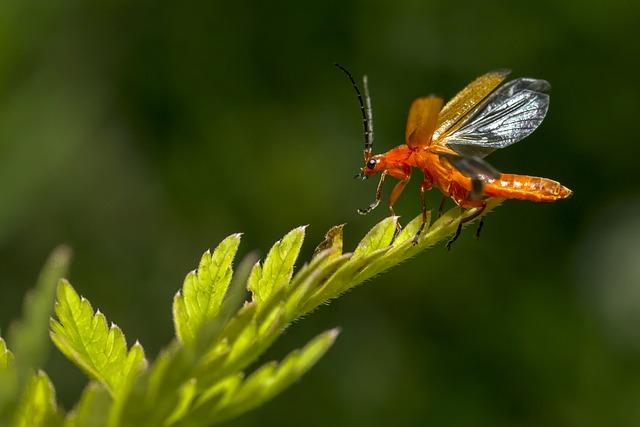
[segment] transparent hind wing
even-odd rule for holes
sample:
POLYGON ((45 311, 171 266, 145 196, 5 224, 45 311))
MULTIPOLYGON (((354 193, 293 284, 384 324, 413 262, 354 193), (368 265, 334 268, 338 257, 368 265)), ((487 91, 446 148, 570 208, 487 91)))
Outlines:
POLYGON ((511 71, 504 69, 489 72, 477 78, 465 87, 446 103, 440 112, 432 138, 435 144, 445 135, 454 132, 470 113, 506 79, 511 71))
POLYGON ((438 153, 439 156, 445 159, 457 170, 463 175, 471 179, 472 189, 470 194, 472 199, 477 199, 482 196, 484 188, 487 183, 500 178, 500 172, 480 157, 474 156, 461 156, 456 154, 446 153, 438 153))
POLYGON ((497 89, 465 119, 463 123, 450 133, 444 135, 440 143, 449 147, 464 156, 484 157, 497 149, 511 145, 523 139, 532 133, 543 121, 549 106, 549 83, 543 80, 527 78, 519 78, 505 84, 497 89))
POLYGON ((439 153, 439 156, 444 158, 461 173, 469 178, 481 180, 483 181, 499 179, 501 173, 480 157, 472 156, 460 156, 455 154, 445 153, 439 153))

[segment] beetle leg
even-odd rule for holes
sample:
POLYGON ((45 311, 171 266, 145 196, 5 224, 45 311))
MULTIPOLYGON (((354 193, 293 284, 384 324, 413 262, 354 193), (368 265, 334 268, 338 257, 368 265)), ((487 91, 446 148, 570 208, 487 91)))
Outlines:
POLYGON ((458 224, 456 231, 452 238, 446 243, 447 250, 450 251, 452 244, 457 240, 461 233, 462 227, 462 219, 458 224))
MULTIPOLYGON (((393 189, 389 198, 389 209, 392 216, 396 215, 393 207, 397 200, 401 194, 410 178, 410 173, 398 176, 397 176, 400 180, 393 189)), ((402 228, 399 222, 396 222, 397 232, 399 232, 402 228)))
POLYGON ((448 197, 443 195, 441 201, 439 205, 438 212, 438 216, 436 217, 440 218, 442 215, 445 204, 448 197))
POLYGON ((420 189, 420 201, 421 205, 422 221, 418 230, 412 241, 413 245, 417 245, 419 237, 423 231, 426 225, 427 219, 427 210, 425 192, 432 187, 431 181, 425 176, 421 184, 420 189))
POLYGON ((481 217, 477 227, 475 235, 477 240, 478 239, 480 238, 480 234, 484 224, 484 217, 481 217))
MULTIPOLYGON (((462 226, 465 223, 472 221, 482 214, 486 207, 486 203, 482 202, 480 206, 476 207, 477 210, 467 217, 464 217, 459 221, 458 226, 454 235, 446 244, 447 250, 450 250, 452 245, 458 238, 461 232, 462 226)), ((482 218, 476 232, 476 237, 478 237, 483 224, 482 218)))
POLYGON ((378 206, 381 199, 382 189, 383 184, 387 174, 386 170, 381 173, 381 177, 379 182, 377 186, 375 200, 366 208, 362 209, 358 209, 358 213, 362 215, 366 215, 367 214, 378 206))
POLYGON ((482 201, 482 204, 473 208, 477 209, 477 210, 467 217, 463 218, 460 222, 465 223, 472 221, 482 214, 484 211, 486 207, 486 203, 482 201))

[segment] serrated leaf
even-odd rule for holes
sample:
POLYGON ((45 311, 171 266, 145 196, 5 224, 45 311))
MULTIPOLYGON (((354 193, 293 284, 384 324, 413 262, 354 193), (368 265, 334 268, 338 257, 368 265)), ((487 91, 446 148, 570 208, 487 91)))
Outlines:
POLYGON ((368 255, 376 251, 384 248, 388 248, 392 241, 396 230, 398 217, 392 216, 381 221, 372 228, 357 246, 353 254, 352 261, 368 255))
POLYGON ((189 342, 194 340, 200 328, 205 320, 214 318, 219 311, 232 277, 232 263, 240 242, 240 234, 234 234, 223 240, 211 254, 208 250, 202 257, 198 269, 188 274, 181 290, 176 295, 173 306, 174 322, 177 336, 180 340, 189 342))
MULTIPOLYGON (((422 223, 422 215, 420 214, 407 224, 403 228, 398 234, 391 244, 394 249, 404 244, 409 243, 413 244, 413 240, 417 233, 422 223)), ((426 224, 422 232, 420 237, 424 237, 430 226, 431 215, 431 211, 427 212, 426 224)))
POLYGON ((276 396, 304 375, 326 352, 330 348, 338 334, 338 330, 331 330, 320 335, 307 344, 303 349, 292 351, 279 365, 275 363, 269 363, 258 369, 243 382, 237 389, 226 405, 218 409, 219 414, 215 422, 220 422, 248 411, 260 405, 276 396))
MULTIPOLYGON (((241 264, 230 286, 227 280, 214 318, 202 320, 202 333, 187 330, 191 321, 186 291, 177 296, 174 308, 177 332, 182 342, 175 342, 159 356, 152 368, 137 378, 135 384, 123 381, 120 390, 131 389, 131 393, 117 396, 109 412, 109 427, 178 426, 204 426, 221 422, 258 406, 279 393, 306 372, 324 353, 335 337, 335 331, 325 334, 305 347, 301 352, 292 352, 281 364, 271 363, 265 364, 246 379, 241 371, 255 361, 277 338, 291 321, 378 273, 406 259, 454 231, 463 214, 459 211, 449 211, 440 220, 426 228, 415 246, 411 241, 420 223, 418 217, 395 237, 397 218, 387 218, 375 226, 359 244, 354 254, 342 254, 342 226, 333 228, 309 262, 293 277, 293 268, 304 237, 304 227, 291 231, 271 249, 263 264, 246 262, 246 268, 241 264), (253 294, 253 301, 239 308, 246 295, 244 282, 253 294), (196 333, 196 339, 184 338, 190 333, 196 333)), ((199 310, 206 306, 195 291, 200 284, 200 273, 209 270, 214 255, 204 255, 197 273, 189 275, 183 289, 191 288, 194 305, 199 310)), ((87 312, 92 319, 101 317, 108 334, 106 320, 75 294, 81 315, 87 312)), ((142 359, 131 356, 133 367, 142 359)), ((63 329, 64 322, 60 321, 58 326, 63 329)), ((70 338, 62 335, 61 342, 70 338)))
POLYGON ((58 286, 55 308, 57 319, 51 319, 51 338, 60 351, 91 377, 105 385, 114 396, 118 395, 146 364, 142 347, 136 343, 129 352, 127 348, 126 340, 120 329, 114 323, 108 328, 105 316, 97 310, 95 314, 89 301, 79 296, 67 281, 61 280, 58 286))
MULTIPOLYGON (((256 252, 251 252, 245 256, 239 264, 237 271, 234 275, 233 279, 222 304, 219 313, 215 319, 219 326, 219 330, 226 326, 231 318, 240 310, 243 304, 247 304, 247 287, 248 279, 253 270, 252 266, 258 265, 258 257, 256 252)), ((212 345, 208 344, 210 348, 212 345)))
POLYGON ((109 412, 109 426, 118 426, 120 423, 121 416, 132 388, 134 385, 134 381, 138 378, 140 373, 147 368, 147 363, 142 346, 137 341, 131 348, 127 356, 124 364, 122 368, 122 381, 119 386, 117 395, 115 397, 114 402, 109 412))
POLYGON ((367 255, 355 259, 352 257, 333 273, 326 282, 313 293, 304 304, 302 309, 300 315, 312 310, 319 305, 330 299, 338 296, 349 289, 361 283, 355 279, 357 276, 373 262, 383 256, 389 250, 387 245, 367 255))
MULTIPOLYGON (((185 347, 174 341, 170 346, 162 351, 151 367, 140 375, 125 399, 114 401, 114 405, 109 414, 109 427, 123 427, 162 426, 165 420, 170 416, 179 400, 179 393, 181 385, 190 377, 189 373, 190 351, 184 351, 185 347)), ((191 349, 191 345, 185 348, 191 349)))
POLYGON ((13 427, 49 427, 60 426, 62 423, 62 416, 58 409, 56 401, 54 388, 45 372, 40 371, 31 377, 27 384, 15 415, 13 423, 13 427))
POLYGON ((186 420, 179 425, 201 426, 217 424, 255 408, 276 396, 304 375, 329 349, 337 337, 338 331, 334 329, 320 335, 307 344, 303 349, 293 351, 279 364, 272 362, 266 364, 259 368, 242 382, 236 377, 231 377, 231 387, 227 383, 224 388, 219 385, 214 386, 204 394, 209 398, 199 400, 198 406, 186 420))
POLYGON ((64 427, 104 427, 107 425, 108 413, 113 402, 107 389, 99 383, 90 382, 85 388, 77 405, 67 416, 64 423, 64 427))
POLYGON ((315 256, 309 265, 304 267, 294 277, 292 281, 292 291, 288 296, 285 308, 287 318, 291 320, 297 317, 301 308, 306 304, 308 297, 317 290, 341 267, 350 259, 351 255, 347 254, 335 257, 335 250, 329 249, 315 256))
POLYGON ((40 274, 35 288, 27 293, 24 302, 22 319, 13 323, 9 330, 8 340, 16 358, 19 381, 22 385, 35 369, 42 367, 49 354, 49 345, 48 333, 49 319, 52 313, 56 290, 56 286, 59 280, 66 274, 71 255, 70 249, 65 246, 60 246, 54 250, 47 260, 40 274))
POLYGON ((118 426, 151 426, 156 427, 179 418, 189 405, 189 389, 184 386, 196 378, 198 388, 204 375, 220 367, 230 352, 229 331, 236 330, 239 334, 247 323, 252 321, 255 311, 255 304, 248 304, 235 313, 246 297, 246 283, 250 268, 256 258, 254 254, 249 254, 240 262, 225 296, 217 316, 204 322, 198 335, 193 342, 185 343, 173 342, 168 349, 162 351, 151 368, 140 378, 123 406, 118 426), (185 408, 179 409, 183 404, 185 408))
MULTIPOLYGON (((448 211, 430 226, 425 228, 421 234, 415 246, 412 241, 421 222, 421 215, 412 220, 394 239, 396 217, 389 217, 379 223, 363 238, 350 260, 340 267, 337 271, 306 299, 297 312, 297 317, 304 315, 329 300, 336 297, 381 272, 410 258, 426 248, 435 244, 455 232, 458 222, 469 213, 456 207, 448 211)), ((502 203, 503 199, 489 199, 483 215, 502 203)))
MULTIPOLYGON (((208 387, 228 376, 243 369, 258 358, 277 338, 288 321, 285 315, 285 306, 283 302, 269 304, 262 312, 256 311, 254 303, 245 306, 232 321, 224 332, 225 341, 228 345, 228 351, 218 358, 214 358, 209 355, 198 369, 198 377, 200 385, 208 387)), ((274 300, 280 301, 282 297, 276 296, 274 300)))
POLYGON ((288 285, 292 277, 294 265, 299 253, 305 234, 305 227, 298 227, 287 234, 271 248, 261 268, 255 268, 250 277, 249 288, 253 295, 253 299, 260 308, 269 297, 280 289, 288 285))

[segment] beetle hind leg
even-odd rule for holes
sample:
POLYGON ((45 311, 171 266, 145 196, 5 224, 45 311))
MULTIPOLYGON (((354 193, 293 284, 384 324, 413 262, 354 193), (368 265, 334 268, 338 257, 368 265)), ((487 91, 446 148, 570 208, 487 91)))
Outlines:
MULTIPOLYGON (((459 189, 455 188, 452 194, 454 200, 457 205, 464 209, 466 208, 470 208, 471 214, 462 217, 459 222, 455 233, 451 239, 446 243, 447 250, 450 250, 452 245, 457 239, 461 233, 462 225, 472 221, 479 217, 484 211, 486 207, 486 203, 484 200, 472 199, 465 197, 464 191, 455 191, 459 189)), ((482 217, 475 234, 478 239, 483 226, 482 217)))
MULTIPOLYGON (((452 245, 458 238, 460 236, 463 224, 470 222, 474 220, 483 213, 486 207, 486 203, 482 201, 482 205, 474 207, 476 210, 470 216, 464 217, 459 221, 458 226, 454 235, 446 244, 447 250, 450 250, 452 245)), ((482 218, 476 231, 476 237, 478 237, 483 225, 483 221, 482 218)))
POLYGON ((479 239, 481 234, 482 228, 483 228, 485 219, 484 216, 480 218, 476 231, 475 235, 476 239, 479 239))

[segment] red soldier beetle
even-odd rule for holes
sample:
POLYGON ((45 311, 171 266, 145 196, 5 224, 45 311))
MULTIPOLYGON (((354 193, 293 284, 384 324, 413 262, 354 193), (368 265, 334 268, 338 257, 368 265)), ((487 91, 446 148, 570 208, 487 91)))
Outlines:
MULTIPOLYGON (((462 218, 454 235, 447 243, 448 250, 459 235, 463 224, 477 218, 485 210, 487 198, 519 199, 537 202, 551 202, 569 197, 573 192, 555 180, 540 177, 500 173, 483 159, 497 149, 506 147, 520 141, 531 134, 542 122, 548 110, 550 84, 543 79, 519 78, 504 83, 510 71, 506 70, 493 71, 478 77, 445 104, 442 98, 433 95, 415 99, 410 108, 405 131, 405 143, 382 154, 373 155, 373 119, 367 77, 363 77, 364 99, 351 73, 341 65, 334 64, 348 76, 358 96, 363 121, 364 135, 364 164, 356 178, 365 179, 380 172, 381 176, 377 187, 375 200, 366 208, 357 211, 364 215, 375 209, 381 200, 382 186, 387 175, 398 180, 389 197, 389 211, 395 216, 393 207, 409 180, 413 168, 421 169, 423 176, 420 189, 420 202, 423 221, 413 240, 415 245, 427 222, 426 190, 437 187, 443 195, 439 210, 440 215, 446 198, 451 198, 459 207, 470 210, 468 215, 462 218)), ((483 223, 482 217, 475 236, 479 236, 483 223)))

